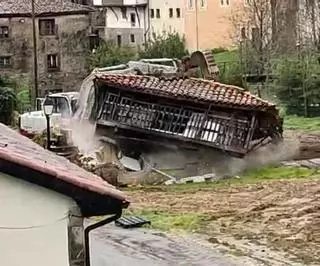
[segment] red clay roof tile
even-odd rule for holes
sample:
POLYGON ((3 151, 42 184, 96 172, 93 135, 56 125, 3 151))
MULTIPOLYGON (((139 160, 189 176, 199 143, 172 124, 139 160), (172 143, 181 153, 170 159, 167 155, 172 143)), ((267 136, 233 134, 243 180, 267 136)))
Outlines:
MULTIPOLYGON (((69 0, 35 0, 35 14, 56 13, 67 13, 78 12, 87 13, 94 10, 87 6, 82 5, 73 3, 69 0)), ((31 14, 32 10, 31 5, 32 1, 26 0, 0 0, 0 13, 2 16, 11 15, 22 15, 31 14)))
POLYGON ((73 185, 98 194, 112 197, 122 201, 126 201, 125 195, 120 191, 97 176, 84 170, 66 159, 44 149, 26 137, 11 129, 0 123, 0 159, 6 160, 18 165, 20 165, 35 170, 44 174, 54 176, 56 179, 64 181, 73 185))
POLYGON ((213 103, 228 106, 239 106, 247 108, 263 110, 276 105, 263 100, 239 87, 224 84, 208 80, 192 78, 170 78, 164 77, 162 78, 151 76, 130 75, 124 74, 115 74, 105 73, 107 74, 97 75, 97 80, 109 86, 121 89, 129 89, 145 93, 164 97, 177 98, 182 100, 197 101, 208 103, 213 103))

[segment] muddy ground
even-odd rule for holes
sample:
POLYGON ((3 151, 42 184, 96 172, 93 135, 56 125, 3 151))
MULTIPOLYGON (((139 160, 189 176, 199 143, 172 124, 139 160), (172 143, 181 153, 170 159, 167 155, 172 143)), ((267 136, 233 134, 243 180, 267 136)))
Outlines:
MULTIPOLYGON (((310 180, 301 180, 271 181, 233 187, 217 187, 211 186, 207 188, 195 188, 184 190, 175 190, 163 188, 153 189, 143 189, 129 192, 133 201, 130 208, 134 211, 149 210, 163 211, 181 214, 190 213, 201 213, 205 218, 198 231, 203 234, 208 242, 215 246, 230 248, 242 256, 248 256, 262 262, 266 265, 292 265, 296 262, 305 265, 320 265, 320 180, 317 176, 310 180)), ((300 141, 300 151, 294 159, 301 159, 320 158, 320 134, 308 134, 296 132, 286 132, 286 138, 294 138, 300 141)))
POLYGON ((289 258, 290 260, 307 264, 320 262, 320 180, 306 181, 274 181, 270 182, 231 188, 211 188, 177 192, 139 190, 130 193, 134 201, 130 207, 135 210, 148 210, 167 211, 177 213, 201 213, 207 217, 200 229, 200 233, 205 233, 208 241, 214 244, 227 246, 236 250, 242 255, 251 256, 265 261, 266 265, 283 265, 274 263, 274 259, 278 256, 277 262, 283 262, 289 258), (274 252, 279 251, 282 255, 274 252))

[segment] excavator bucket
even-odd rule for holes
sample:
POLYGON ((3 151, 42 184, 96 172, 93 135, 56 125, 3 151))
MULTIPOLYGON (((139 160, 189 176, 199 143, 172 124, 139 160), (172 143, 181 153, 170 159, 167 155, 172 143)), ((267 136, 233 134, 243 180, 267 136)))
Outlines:
POLYGON ((216 82, 219 78, 219 69, 215 61, 212 51, 208 50, 204 51, 196 51, 191 54, 190 61, 192 66, 200 68, 202 74, 202 78, 210 80, 215 80, 216 82))

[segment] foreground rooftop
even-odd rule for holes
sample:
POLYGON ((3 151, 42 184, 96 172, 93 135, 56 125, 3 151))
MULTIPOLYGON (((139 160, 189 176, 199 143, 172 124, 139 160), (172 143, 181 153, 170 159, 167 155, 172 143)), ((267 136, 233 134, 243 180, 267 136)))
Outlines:
MULTIPOLYGON (((92 8, 85 6, 73 3, 69 0, 35 0, 35 13, 38 15, 52 14, 75 13, 86 13, 92 11, 92 8)), ((31 0, 0 0, 0 16, 12 16, 27 15, 31 15, 32 9, 31 0)))
POLYGON ((29 139, 0 123, 0 171, 8 174, 17 178, 22 179, 34 184, 39 185, 70 197, 74 199, 80 206, 84 215, 89 216, 108 214, 112 214, 128 206, 129 202, 123 193, 97 176, 84 170, 66 159, 44 149, 29 139))

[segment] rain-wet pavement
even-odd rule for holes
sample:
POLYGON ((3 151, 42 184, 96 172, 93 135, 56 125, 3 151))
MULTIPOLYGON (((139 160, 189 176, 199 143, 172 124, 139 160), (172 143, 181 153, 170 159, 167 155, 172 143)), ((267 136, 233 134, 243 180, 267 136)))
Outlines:
POLYGON ((178 240, 173 237, 169 237, 164 234, 143 229, 125 229, 117 227, 113 225, 109 225, 97 229, 91 232, 91 266, 151 266, 183 265, 188 266, 194 265, 205 266, 224 266, 253 265, 240 262, 235 262, 235 260, 228 256, 218 252, 211 248, 205 247, 194 241, 183 239, 178 240))

